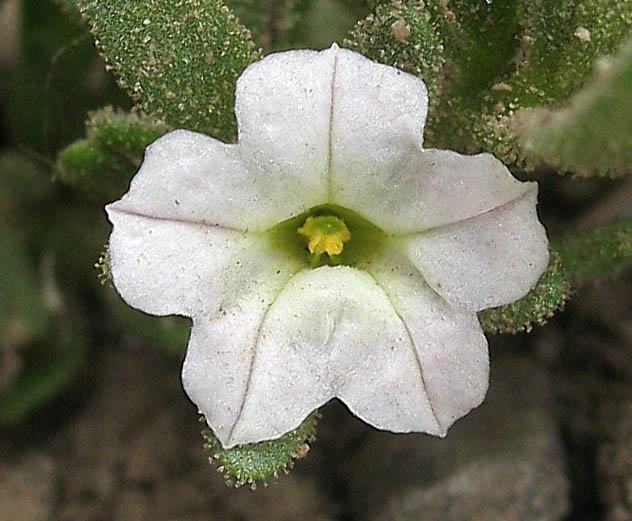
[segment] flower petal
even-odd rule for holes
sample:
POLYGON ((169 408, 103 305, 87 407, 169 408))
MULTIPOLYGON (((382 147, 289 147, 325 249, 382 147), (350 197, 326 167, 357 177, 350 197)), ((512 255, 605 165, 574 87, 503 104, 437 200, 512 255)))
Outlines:
POLYGON ((537 185, 533 183, 523 184, 527 188, 522 195, 496 208, 453 224, 443 226, 400 239, 402 247, 412 262, 423 274, 431 287, 450 302, 474 310, 478 310, 510 303, 525 295, 536 282, 548 264, 548 242, 545 229, 539 221, 536 210, 537 196, 537 185))
POLYGON ((143 163, 131 182, 129 191, 118 201, 110 204, 108 208, 159 219, 206 224, 244 231, 253 230, 262 231, 306 208, 299 191, 292 186, 259 176, 257 171, 250 172, 241 160, 239 145, 228 145, 205 135, 185 130, 175 130, 158 139, 146 149, 143 163))
POLYGON ((250 290, 250 285, 256 286, 268 276, 272 282, 298 269, 263 237, 208 225, 159 219, 138 215, 121 210, 118 206, 110 205, 108 209, 109 218, 114 227, 109 242, 110 265, 114 284, 118 292, 131 306, 156 315, 179 314, 190 316, 204 312, 215 312, 228 295, 239 295, 250 290))
POLYGON ((371 177, 355 179, 353 187, 356 193, 356 202, 352 208, 391 234, 407 234, 461 221, 501 206, 523 194, 529 185, 516 180, 504 165, 490 154, 481 154, 469 156, 446 150, 427 149, 410 153, 407 159, 392 170, 378 173, 371 177))
POLYGON ((220 287, 221 297, 217 303, 200 301, 196 310, 192 311, 193 327, 182 371, 182 379, 185 390, 223 443, 229 438, 242 408, 254 358, 261 335, 261 324, 272 305, 287 283, 302 266, 290 260, 269 241, 261 241, 247 250, 247 255, 237 258, 215 283, 220 287))
POLYGON ((487 391, 489 376, 489 364, 487 342, 475 313, 449 304, 429 287, 423 276, 407 258, 395 248, 390 248, 372 258, 368 267, 388 298, 395 311, 405 324, 411 341, 415 347, 419 361, 424 373, 425 388, 443 435, 454 422, 482 402, 487 391))
POLYGON ((302 50, 273 54, 251 65, 242 73, 237 82, 235 111, 238 123, 240 153, 245 165, 277 190, 281 190, 291 198, 287 203, 305 202, 304 206, 295 210, 297 214, 326 201, 327 181, 329 166, 329 141, 332 94, 335 60, 338 48, 334 46, 322 52, 302 50))
POLYGON ((270 309, 261 327, 260 336, 241 415, 233 429, 229 443, 245 443, 255 440, 275 438, 294 428, 313 410, 337 395, 360 414, 369 412, 375 426, 400 431, 420 430, 438 433, 438 428, 424 390, 421 372, 402 323, 371 276, 364 272, 347 267, 323 267, 301 272, 293 278, 270 309))
MULTIPOLYGON (((185 367, 184 381, 188 391, 225 447, 275 438, 294 428, 313 410, 334 397, 339 397, 359 417, 379 428, 400 432, 419 431, 442 435, 454 420, 480 402, 487 385, 487 361, 485 340, 473 315, 454 310, 432 292, 418 275, 414 292, 407 290, 408 278, 396 289, 406 293, 403 307, 407 313, 420 315, 412 332, 374 278, 365 272, 350 267, 326 267, 300 272, 292 279, 269 308, 259 307, 254 320, 248 311, 246 320, 202 340, 213 349, 212 354, 199 347, 195 328, 185 367), (247 357, 231 354, 234 345, 249 345, 247 357), (433 342, 432 346, 417 346, 419 340, 433 342), (204 390, 190 391, 194 380, 196 387, 205 386, 204 390), (444 371, 442 375, 430 374, 437 369, 444 371), (231 412, 220 416, 227 406, 231 412), (448 320, 441 314, 448 311, 448 320), (194 357, 199 361, 189 362, 194 357)), ((204 327, 218 332, 219 326, 206 323, 204 327)))
POLYGON ((489 154, 466 156, 449 151, 422 150, 422 135, 427 109, 427 92, 422 80, 396 69, 373 62, 356 53, 340 49, 336 54, 332 99, 331 124, 331 155, 329 201, 357 212, 389 233, 398 234, 413 232, 466 219, 506 203, 524 192, 524 186, 514 178, 502 163, 489 154))
MULTIPOLYGON (((336 53, 335 76, 332 98, 330 202, 355 210, 379 226, 385 226, 374 215, 379 216, 389 201, 382 201, 384 187, 390 186, 392 176, 407 162, 410 155, 420 152, 427 109, 427 92, 422 80, 394 68, 376 63, 357 53, 341 49, 336 53), (372 210, 377 203, 377 211, 372 210)), ((400 192, 406 188, 400 186, 400 192)))
MULTIPOLYGON (((287 273, 280 274, 270 273, 266 266, 261 266, 264 273, 254 280, 249 291, 244 291, 238 295, 226 295, 227 299, 216 313, 197 314, 193 319, 193 327, 182 371, 182 378, 184 389, 225 447, 236 445, 232 437, 232 432, 241 415, 252 372, 253 362, 262 336, 261 325, 272 304, 292 275, 287 273)), ((253 438, 245 442, 263 440, 253 438)))

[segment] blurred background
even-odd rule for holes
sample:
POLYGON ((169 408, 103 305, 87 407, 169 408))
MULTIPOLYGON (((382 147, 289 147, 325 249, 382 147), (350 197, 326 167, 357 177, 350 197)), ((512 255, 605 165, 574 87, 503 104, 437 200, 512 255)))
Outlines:
MULTIPOLYGON (((554 521, 630 521, 632 515, 632 277, 628 271, 615 280, 606 278, 580 288, 564 310, 545 326, 524 334, 490 337, 492 377, 488 400, 454 427, 446 439, 378 432, 357 420, 337 401, 323 408, 315 442, 289 475, 270 479, 268 487, 229 489, 204 452, 196 410, 181 390, 179 374, 190 322, 180 317, 152 318, 125 306, 108 283, 100 262, 110 229, 102 206, 124 193, 129 177, 119 177, 101 191, 81 182, 71 186, 59 179, 58 152, 85 135, 88 112, 107 106, 129 110, 132 104, 105 69, 88 29, 68 0, 0 0, 0 519, 10 521, 168 521, 243 520, 554 521)), ((552 237, 632 215, 632 182, 597 179, 570 180, 551 171, 538 171, 528 176, 540 180, 540 214, 552 237)), ((321 48, 339 40, 369 9, 361 2, 314 1, 294 39, 307 47, 321 48)), ((255 35, 266 51, 283 48, 284 41, 271 32, 255 35)))

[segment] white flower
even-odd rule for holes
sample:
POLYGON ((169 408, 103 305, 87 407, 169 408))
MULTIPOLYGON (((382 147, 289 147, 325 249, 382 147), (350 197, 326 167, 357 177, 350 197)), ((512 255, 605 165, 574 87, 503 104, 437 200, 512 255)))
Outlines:
POLYGON ((468 156, 421 147, 427 105, 426 88, 420 79, 335 46, 321 52, 302 50, 273 54, 247 68, 237 82, 235 109, 240 133, 237 144, 226 144, 194 132, 177 129, 148 146, 143 164, 124 197, 106 208, 114 228, 110 240, 111 270, 116 289, 130 305, 155 315, 179 314, 192 317, 193 325, 182 376, 185 389, 225 447, 275 438, 298 426, 308 413, 337 396, 353 413, 377 428, 400 432, 418 431, 443 436, 454 421, 482 402, 487 388, 489 367, 486 341, 476 317, 477 310, 508 303, 522 297, 535 283, 548 263, 547 237, 536 215, 537 184, 518 182, 501 163, 489 154, 468 156))

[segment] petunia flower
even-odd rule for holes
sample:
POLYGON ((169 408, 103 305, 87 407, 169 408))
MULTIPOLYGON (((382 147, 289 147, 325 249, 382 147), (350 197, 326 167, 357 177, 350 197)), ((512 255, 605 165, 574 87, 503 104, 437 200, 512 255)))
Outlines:
POLYGON ((535 283, 548 263, 547 236, 536 214, 537 184, 516 181, 505 166, 489 154, 468 156, 449 151, 421 148, 428 92, 420 79, 335 46, 323 51, 300 50, 273 54, 249 66, 237 81, 235 110, 239 130, 237 144, 226 144, 198 133, 177 129, 151 144, 127 194, 106 208, 114 229, 110 238, 111 271, 116 289, 130 305, 153 315, 177 314, 191 317, 193 324, 182 375, 184 388, 225 448, 278 437, 298 426, 310 412, 333 398, 341 399, 354 414, 375 427, 396 432, 424 432, 443 437, 452 423, 482 402, 487 389, 489 368, 487 344, 475 312, 522 298, 535 283))

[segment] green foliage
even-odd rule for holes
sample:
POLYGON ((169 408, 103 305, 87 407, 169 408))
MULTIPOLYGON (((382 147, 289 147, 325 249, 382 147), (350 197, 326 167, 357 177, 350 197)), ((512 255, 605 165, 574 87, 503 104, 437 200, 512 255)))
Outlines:
POLYGON ((423 78, 427 85, 431 90, 436 86, 438 74, 445 62, 443 45, 439 37, 439 30, 424 2, 414 2, 410 1, 389 5, 381 5, 371 14, 357 24, 344 42, 345 46, 381 63, 392 65, 423 78))
POLYGON ((0 272, 0 345, 2 349, 11 349, 41 335, 47 326, 51 315, 50 309, 46 305, 43 293, 32 262, 28 255, 27 246, 23 236, 13 230, 2 226, 1 230, 2 236, 0 243, 0 264, 2 268, 0 272))
POLYGON ((0 74, 0 90, 4 125, 11 140, 15 143, 44 155, 75 138, 85 115, 86 106, 108 92, 108 85, 94 76, 94 67, 98 58, 86 28, 76 23, 70 23, 63 9, 54 0, 21 0, 20 5, 21 18, 15 22, 19 25, 19 59, 11 69, 0 74))
POLYGON ((18 353, 20 369, 17 374, 5 388, 0 390, 0 426, 6 427, 14 426, 28 417, 38 408, 43 406, 72 385, 78 378, 86 360, 86 346, 88 342, 85 327, 81 322, 81 314, 79 309, 66 309, 56 317, 47 330, 45 336, 20 346, 18 353))
POLYGON ((87 18, 99 49, 103 52, 108 65, 118 76, 120 85, 126 89, 140 109, 172 126, 196 130, 227 140, 234 136, 233 94, 236 78, 246 65, 260 57, 255 45, 250 38, 250 34, 220 0, 109 0, 77 0, 82 12, 87 18))
POLYGON ((602 59, 598 74, 591 84, 572 98, 568 107, 557 111, 543 109, 522 111, 515 115, 515 124, 524 150, 538 160, 565 171, 569 171, 582 176, 601 175, 616 176, 632 172, 632 42, 628 42, 616 60, 602 59))
POLYGON ((57 162, 57 168, 61 180, 80 190, 91 199, 103 202, 110 201, 124 192, 132 176, 141 164, 145 147, 168 130, 167 126, 139 114, 130 114, 106 108, 90 114, 86 126, 86 138, 74 142, 60 153, 57 162))
POLYGON ((8 151, 0 155, 0 216, 4 224, 10 223, 18 219, 23 220, 25 216, 23 212, 28 212, 27 207, 43 203, 53 195, 53 188, 50 180, 41 169, 35 166, 29 159, 14 151, 8 151))
POLYGON ((471 103, 472 90, 458 93, 458 114, 452 125, 447 124, 454 115, 446 105, 437 122, 442 139, 450 139, 453 131, 458 136, 457 147, 469 151, 485 148, 507 163, 518 163, 525 166, 532 166, 516 140, 510 125, 511 117, 518 109, 543 105, 556 107, 582 86, 589 75, 594 58, 611 51, 629 34, 632 21, 632 4, 626 0, 542 0, 533 2, 516 2, 519 16, 518 30, 513 37, 518 44, 506 70, 499 69, 495 79, 475 95, 480 103, 471 103))
POLYGON ((552 250, 549 264, 537 283, 526 296, 508 305, 492 308, 479 312, 478 317, 484 330, 489 333, 516 333, 522 331, 529 332, 536 325, 544 325, 557 311, 561 310, 571 294, 571 285, 567 278, 560 259, 560 254, 552 250))
MULTIPOLYGON (((36 262, 29 251, 28 234, 21 226, 4 226, 0 227, 2 238, 0 245, 0 326, 0 426, 12 426, 23 420, 62 391, 75 380, 83 363, 86 343, 84 328, 77 310, 70 310, 65 307, 56 284, 51 258, 44 256, 36 262)), ((4 193, 7 188, 2 182, 0 191, 4 193)))
POLYGON ((566 274, 571 282, 577 285, 595 279, 607 276, 611 277, 617 275, 621 270, 632 266, 632 222, 626 221, 595 229, 573 236, 561 244, 559 249, 566 274))
POLYGON ((319 413, 315 411, 296 429, 275 440, 267 441, 239 446, 229 449, 224 449, 212 432, 208 429, 203 430, 202 435, 205 441, 205 448, 211 455, 210 462, 217 462, 219 472, 223 473, 228 483, 239 487, 248 483, 252 489, 256 488, 257 481, 264 481, 272 476, 277 477, 279 472, 288 472, 293 466, 295 460, 304 457, 309 449, 309 444, 315 440, 315 427, 319 413))
POLYGON ((267 52, 292 48, 303 37, 304 20, 308 11, 313 7, 315 0, 225 0, 226 5, 235 13, 244 26, 251 30, 256 43, 267 52))
POLYGON ((486 148, 506 163, 533 166, 517 141, 511 126, 511 118, 517 110, 528 107, 560 105, 584 84, 596 57, 612 51, 630 32, 632 25, 632 3, 626 0, 538 0, 534 1, 494 0, 487 2, 479 0, 395 0, 378 5, 375 12, 357 25, 346 45, 380 61, 418 75, 428 83, 431 97, 425 141, 430 146, 473 152, 486 148), (393 23, 402 18, 411 32, 403 43, 391 35, 393 23))
POLYGON ((80 277, 91 238, 99 237, 98 227, 94 225, 94 211, 86 219, 79 207, 62 202, 57 198, 51 175, 21 154, 9 150, 0 157, 0 237, 0 263, 2 267, 0 274, 0 426, 15 426, 59 395, 79 378, 86 356, 86 326, 89 322, 81 312, 82 308, 70 304, 74 299, 70 292, 79 287, 83 292, 90 279, 80 277))

